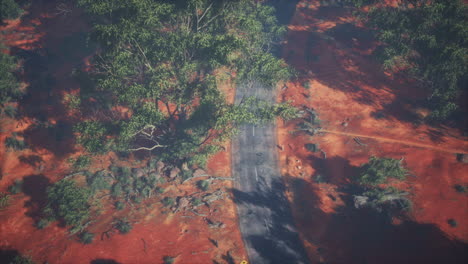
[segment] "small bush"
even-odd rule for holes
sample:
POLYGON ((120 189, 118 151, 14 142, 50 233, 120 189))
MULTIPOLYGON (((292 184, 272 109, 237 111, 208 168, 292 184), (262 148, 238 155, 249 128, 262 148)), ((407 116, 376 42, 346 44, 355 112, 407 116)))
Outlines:
POLYGON ((173 264, 175 260, 175 258, 170 256, 164 256, 163 258, 164 264, 173 264))
POLYGON ((123 193, 123 189, 121 184, 120 183, 116 183, 112 186, 111 193, 112 197, 116 198, 121 196, 123 193))
POLYGON ((317 152, 319 149, 317 144, 316 144, 309 143, 305 144, 305 147, 308 151, 313 152, 317 152))
POLYGON ((16 179, 13 184, 8 187, 8 191, 12 194, 17 194, 21 192, 22 192, 22 188, 23 182, 22 180, 16 179))
POLYGON ((91 163, 91 157, 83 155, 79 156, 75 159, 71 159, 68 161, 72 164, 72 168, 75 170, 81 170, 85 169, 89 167, 91 163))
POLYGON ((10 196, 8 194, 2 193, 0 191, 0 209, 2 209, 8 206, 10 202, 10 196))
POLYGON ((196 207, 201 205, 202 203, 201 199, 199 198, 193 198, 192 201, 192 205, 196 207))
POLYGON ((155 191, 160 194, 164 193, 164 188, 158 187, 157 188, 156 186, 155 191))
POLYGON ((139 204, 142 202, 142 197, 138 196, 133 196, 132 199, 134 203, 139 204))
POLYGON ((33 260, 28 256, 18 255, 17 254, 9 264, 35 264, 33 260))
POLYGON ((79 96, 79 95, 68 94, 64 96, 66 97, 64 98, 67 105, 70 110, 76 110, 80 108, 81 104, 81 99, 79 96))
POLYGON ((169 197, 164 197, 166 198, 162 199, 162 202, 165 207, 167 207, 172 206, 175 202, 173 198, 169 197))
POLYGON ((209 181, 205 180, 201 180, 197 182, 197 186, 200 190, 205 191, 207 191, 209 187, 210 183, 209 181))
POLYGON ((88 232, 84 232, 79 235, 80 242, 82 242, 84 244, 91 244, 93 242, 94 238, 95 235, 92 233, 88 232))
POLYGON ((311 88, 310 83, 309 81, 308 81, 303 84, 303 85, 305 89, 309 90, 311 88))
POLYGON ((114 203, 114 205, 117 211, 118 209, 119 211, 125 209, 125 203, 120 201, 118 201, 114 203))
POLYGON ((115 224, 115 228, 122 234, 126 234, 130 232, 132 228, 131 224, 125 219, 117 219, 115 224))
POLYGON ((319 174, 315 176, 314 181, 317 183, 327 183, 328 181, 326 177, 323 175, 319 174))
POLYGON ((15 134, 12 135, 14 136, 6 138, 5 142, 5 146, 10 150, 11 149, 19 151, 22 150, 26 149, 27 147, 26 142, 25 144, 24 140, 19 140, 17 139, 15 134))
POLYGON ((400 160, 389 158, 385 158, 371 157, 368 163, 361 165, 361 172, 356 181, 360 184, 371 185, 375 186, 376 185, 385 183, 387 180, 387 178, 394 178, 400 180, 404 180, 407 174, 407 170, 402 167, 400 160))
POLYGON ((467 186, 459 185, 461 184, 456 184, 455 186, 454 184, 454 188, 457 192, 462 193, 466 193, 468 191, 468 187, 467 186))
POLYGON ((457 227, 458 225, 457 221, 453 219, 450 219, 446 222, 452 227, 457 227))
POLYGON ((23 12, 23 11, 20 7, 15 1, 16 0, 3 0, 1 1, 0 2, 0 22, 5 19, 14 19, 20 16, 23 12))
POLYGON ((45 228, 49 225, 51 221, 50 220, 46 218, 43 218, 41 219, 35 224, 36 228, 40 229, 44 229, 45 228))
POLYGON ((8 105, 3 109, 3 113, 8 117, 11 118, 15 118, 17 115, 17 109, 14 107, 10 105, 8 105))
POLYGON ((182 179, 182 181, 186 180, 193 177, 193 172, 190 170, 182 170, 181 174, 180 175, 182 179))

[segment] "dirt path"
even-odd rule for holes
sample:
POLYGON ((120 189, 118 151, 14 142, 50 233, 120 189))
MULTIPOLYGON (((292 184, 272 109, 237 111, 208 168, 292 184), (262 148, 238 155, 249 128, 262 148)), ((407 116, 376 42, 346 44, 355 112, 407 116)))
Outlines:
POLYGON ((444 148, 436 146, 425 144, 414 142, 407 141, 388 138, 376 136, 363 135, 363 134, 345 132, 337 131, 323 129, 319 131, 322 132, 353 137, 367 138, 385 142, 401 144, 405 145, 410 146, 428 149, 455 154, 468 154, 468 152, 460 149, 444 148))

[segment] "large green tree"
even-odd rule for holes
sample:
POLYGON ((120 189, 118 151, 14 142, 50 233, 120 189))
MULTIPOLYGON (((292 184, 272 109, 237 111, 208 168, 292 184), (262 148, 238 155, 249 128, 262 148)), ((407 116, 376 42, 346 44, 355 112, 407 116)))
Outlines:
POLYGON ((373 8, 364 16, 368 26, 375 29, 379 40, 384 44, 377 54, 378 58, 382 61, 385 68, 393 70, 402 70, 414 77, 431 90, 429 101, 433 110, 432 116, 437 119, 447 118, 457 107, 457 102, 461 93, 466 87, 468 67, 468 7, 462 0, 405 0, 395 7, 383 7, 373 8))
MULTIPOLYGON (((90 142, 93 146, 87 149, 93 152, 102 146, 104 138, 110 141, 108 145, 112 150, 127 151, 145 150, 158 152, 164 160, 178 162, 186 162, 202 165, 208 155, 218 150, 219 143, 233 133, 237 125, 243 122, 259 122, 264 119, 247 105, 248 100, 239 105, 228 104, 217 87, 218 79, 216 73, 221 67, 238 73, 240 80, 250 81, 255 78, 267 85, 274 85, 278 80, 289 78, 289 71, 284 63, 270 54, 271 47, 285 30, 278 26, 272 8, 258 2, 245 0, 231 1, 210 1, 206 0, 168 1, 141 0, 137 1, 109 0, 98 1, 80 0, 79 4, 90 14, 94 21, 93 39, 101 45, 101 51, 95 56, 93 76, 97 88, 87 95, 93 99, 104 98, 111 101, 111 106, 127 107, 131 115, 128 119, 88 121, 87 125, 76 126, 80 141, 85 146, 90 142), (86 133, 94 122, 99 122, 108 128, 108 133, 86 133)), ((291 114, 291 108, 285 105, 273 108, 280 115, 283 111, 291 114)), ((103 105, 93 103, 93 108, 103 105)), ((98 109, 103 112, 114 110, 98 109)))

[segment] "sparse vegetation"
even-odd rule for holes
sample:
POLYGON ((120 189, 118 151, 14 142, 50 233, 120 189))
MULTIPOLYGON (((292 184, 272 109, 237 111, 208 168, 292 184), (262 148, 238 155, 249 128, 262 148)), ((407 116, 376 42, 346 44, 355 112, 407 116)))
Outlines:
POLYGON ((85 155, 81 155, 76 158, 73 158, 69 159, 69 161, 72 165, 73 170, 81 170, 85 169, 89 167, 91 163, 91 157, 85 155))
POLYGON ((7 194, 0 192, 0 210, 8 206, 10 202, 10 196, 7 194))
POLYGON ((47 188, 47 194, 48 202, 46 207, 44 210, 45 215, 52 218, 63 220, 66 225, 79 228, 89 218, 90 214, 89 210, 90 208, 88 201, 91 192, 86 188, 77 186, 75 182, 68 179, 64 179, 47 188))
POLYGON ((84 244, 91 244, 93 242, 94 238, 94 234, 92 233, 86 232, 84 232, 79 235, 80 242, 82 242, 84 244))
POLYGON ((121 202, 122 201, 118 201, 114 203, 114 205, 116 209, 117 210, 121 210, 125 209, 125 203, 121 202))
POLYGON ((130 232, 132 228, 131 224, 130 223, 127 219, 123 218, 125 219, 117 219, 115 222, 115 228, 122 234, 126 234, 130 232))
POLYGON ((12 136, 5 139, 5 145, 8 149, 9 150, 14 150, 19 151, 23 150, 27 148, 27 145, 24 140, 18 139, 17 140, 17 135, 16 133, 12 133, 12 136))
POLYGON ((400 180, 404 180, 408 172, 402 165, 402 160, 398 160, 390 158, 379 158, 374 156, 369 159, 369 162, 361 166, 361 172, 356 180, 359 184, 375 186, 376 185, 386 183, 388 178, 394 178, 400 180))
POLYGON ((12 194, 17 194, 21 192, 22 192, 23 185, 23 181, 19 179, 16 179, 13 184, 8 187, 8 191, 12 194))
POLYGON ((207 191, 209 187, 210 183, 209 181, 205 180, 201 180, 197 182, 197 186, 200 190, 205 191, 207 191))
POLYGON ((162 200, 162 202, 165 207, 169 207, 173 205, 174 205, 175 201, 172 197, 164 197, 162 200))

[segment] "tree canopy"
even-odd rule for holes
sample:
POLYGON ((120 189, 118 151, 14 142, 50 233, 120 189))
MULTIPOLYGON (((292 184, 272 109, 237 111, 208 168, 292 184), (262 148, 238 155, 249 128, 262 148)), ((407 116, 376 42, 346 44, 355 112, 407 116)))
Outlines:
MULTIPOLYGON (((94 118, 77 126, 78 142, 91 152, 110 149, 124 152, 142 150, 158 152, 164 160, 202 165, 207 156, 217 151, 220 142, 233 134, 237 125, 243 122, 261 122, 266 117, 273 119, 271 115, 258 116, 252 112, 246 101, 239 105, 228 104, 217 86, 219 79, 217 75, 221 67, 238 73, 238 82, 256 80, 268 85, 275 85, 278 81, 289 77, 290 71, 284 62, 269 53, 285 29, 278 25, 272 8, 263 4, 248 0, 226 1, 192 0, 186 1, 162 1, 144 0, 136 1, 108 0, 102 1, 80 0, 79 4, 91 15, 94 25, 91 37, 101 45, 101 51, 95 56, 92 76, 97 87, 85 96, 97 100, 111 100, 111 109, 94 102, 89 106, 103 113, 115 112, 116 107, 127 108, 131 117, 111 119, 94 118)), ((273 108, 280 116, 290 116, 292 109, 287 103, 273 108)))
POLYGON ((404 180, 407 174, 407 170, 403 167, 400 160, 389 158, 379 158, 374 156, 369 159, 369 162, 362 165, 361 168, 361 172, 358 177, 357 180, 359 184, 370 185, 376 185, 386 183, 388 178, 394 178, 400 180, 404 180))
POLYGON ((461 92, 466 88, 468 65, 468 6, 460 0, 405 0, 395 7, 372 7, 369 12, 364 15, 367 26, 375 29, 378 39, 385 44, 376 53, 386 69, 404 71, 417 79, 426 87, 430 88, 431 93, 428 99, 433 110, 432 117, 436 119, 445 119, 457 108, 457 101, 461 92))
POLYGON ((23 12, 19 5, 14 1, 16 0, 0 0, 0 23, 5 19, 14 19, 21 15, 22 11, 23 12))

